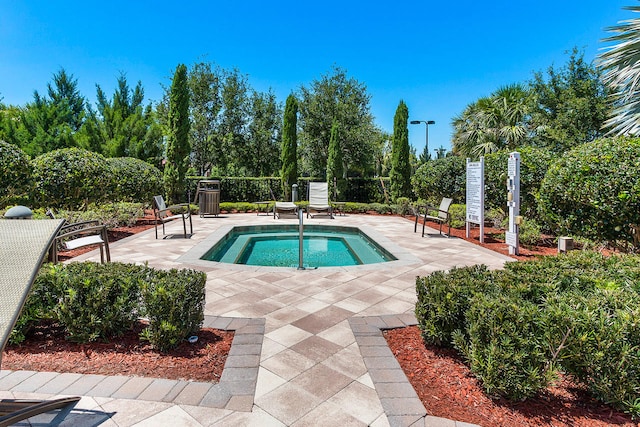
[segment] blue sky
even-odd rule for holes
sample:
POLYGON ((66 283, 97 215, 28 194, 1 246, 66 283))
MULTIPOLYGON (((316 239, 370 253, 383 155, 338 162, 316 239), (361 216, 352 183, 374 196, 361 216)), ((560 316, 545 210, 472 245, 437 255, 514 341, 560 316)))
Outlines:
MULTIPOLYGON (((337 1, 310 2, 298 1, 151 1, 66 2, 0 0, 0 96, 5 104, 22 105, 32 100, 34 89, 44 94, 53 74, 63 67, 77 79, 81 93, 93 103, 98 83, 110 97, 120 72, 125 72, 131 86, 142 80, 147 102, 160 99, 163 85, 168 85, 172 70, 180 63, 190 65, 202 59, 247 75, 250 86, 262 92, 272 88, 283 105, 287 95, 330 72, 335 64, 367 87, 376 124, 389 133, 393 131, 393 118, 400 99, 408 104, 410 120, 436 120, 429 128, 429 146, 450 148, 451 120, 470 103, 504 85, 531 80, 534 72, 564 65, 573 46, 584 51, 586 59, 592 61, 603 46, 601 39, 607 35, 605 28, 635 16, 621 7, 638 4, 632 0, 539 0, 535 2, 505 1, 337 1)), ((410 126, 410 141, 420 154, 425 144, 425 126, 410 126)))

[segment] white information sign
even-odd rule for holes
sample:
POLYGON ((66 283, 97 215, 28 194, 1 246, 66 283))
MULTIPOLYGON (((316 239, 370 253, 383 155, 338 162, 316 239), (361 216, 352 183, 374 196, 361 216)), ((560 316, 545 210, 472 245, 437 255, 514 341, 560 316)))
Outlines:
POLYGON ((518 245, 518 234, 516 233, 511 232, 507 231, 506 233, 505 231, 505 243, 510 247, 517 247, 518 245))
POLYGON ((519 158, 513 155, 511 155, 508 160, 508 171, 507 175, 510 177, 516 177, 517 161, 519 158))
POLYGON ((470 225, 471 223, 480 225, 480 242, 484 242, 484 159, 482 156, 479 162, 472 162, 467 158, 466 171, 466 237, 470 238, 470 225))

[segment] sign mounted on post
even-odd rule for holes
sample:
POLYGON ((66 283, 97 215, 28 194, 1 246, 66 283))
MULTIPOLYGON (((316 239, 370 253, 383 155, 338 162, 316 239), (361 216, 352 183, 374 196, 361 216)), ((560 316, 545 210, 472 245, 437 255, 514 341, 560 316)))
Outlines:
POLYGON ((472 162, 467 157, 466 170, 466 237, 470 238, 470 228, 472 223, 480 225, 480 234, 479 238, 481 243, 484 243, 484 157, 481 157, 479 162, 472 162))
POLYGON ((505 238, 509 251, 510 255, 519 255, 519 227, 521 219, 519 215, 520 205, 520 154, 517 152, 512 152, 509 156, 508 164, 507 191, 507 206, 509 210, 509 229, 505 234, 505 238))

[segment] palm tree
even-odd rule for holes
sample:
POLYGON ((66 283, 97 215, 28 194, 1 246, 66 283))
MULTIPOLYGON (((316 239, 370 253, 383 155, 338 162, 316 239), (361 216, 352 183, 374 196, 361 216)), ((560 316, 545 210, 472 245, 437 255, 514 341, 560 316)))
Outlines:
POLYGON ((454 128, 453 143, 453 151, 461 156, 477 157, 503 149, 513 149, 525 142, 529 134, 528 129, 528 91, 518 84, 505 86, 500 88, 489 97, 481 98, 475 102, 468 105, 461 115, 455 117, 452 123, 454 128))
MULTIPOLYGON (((602 41, 615 43, 599 56, 599 63, 604 71, 604 79, 610 86, 614 93, 612 116, 605 122, 604 126, 609 129, 609 134, 626 135, 640 135, 640 19, 636 18, 619 22, 619 25, 606 29, 615 34, 602 41)), ((623 8, 635 12, 640 12, 640 6, 631 6, 623 8)))

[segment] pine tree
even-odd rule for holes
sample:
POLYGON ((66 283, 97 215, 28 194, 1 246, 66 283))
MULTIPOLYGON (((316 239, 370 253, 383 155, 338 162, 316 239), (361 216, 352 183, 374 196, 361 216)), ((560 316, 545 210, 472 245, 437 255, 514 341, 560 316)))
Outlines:
POLYGON ((392 142, 392 162, 390 175, 391 183, 391 196, 394 201, 401 197, 410 197, 411 193, 411 185, 410 180, 411 176, 410 153, 408 138, 408 109, 405 103, 401 100, 397 108, 394 118, 394 130, 392 142))
POLYGON ((297 115, 298 107, 296 98, 292 95, 289 95, 286 101, 283 122, 282 147, 281 157, 282 162, 281 178, 286 201, 290 199, 290 191, 291 185, 297 181, 297 115))
POLYGON ((189 140, 190 123, 189 118, 189 93, 187 77, 187 67, 183 64, 179 64, 176 70, 172 82, 169 101, 167 151, 167 161, 164 172, 165 188, 167 197, 170 203, 178 203, 185 191, 185 177, 189 162, 190 147, 189 140))
POLYGON ((344 168, 341 144, 341 137, 342 135, 340 126, 338 122, 334 121, 332 125, 329 145, 328 150, 327 173, 327 179, 330 189, 333 186, 335 181, 337 188, 336 201, 344 197, 344 193, 346 186, 346 182, 344 178, 344 168))

